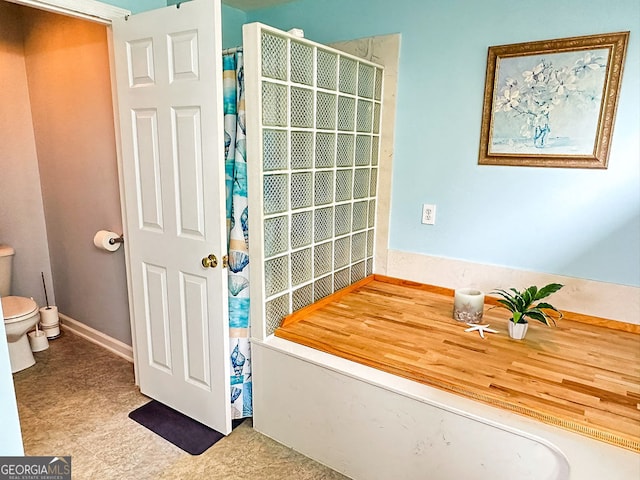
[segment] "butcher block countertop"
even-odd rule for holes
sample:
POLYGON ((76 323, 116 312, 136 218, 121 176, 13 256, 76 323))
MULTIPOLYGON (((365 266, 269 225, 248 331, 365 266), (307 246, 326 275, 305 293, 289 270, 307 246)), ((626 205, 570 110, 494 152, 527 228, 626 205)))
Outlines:
POLYGON ((482 324, 489 324, 500 333, 486 333, 483 340, 477 332, 465 332, 466 324, 453 320, 453 290, 446 289, 375 275, 367 278, 287 317, 274 334, 279 337, 434 387, 517 413, 633 451, 640 452, 640 326, 566 312, 555 328, 531 321, 526 338, 520 341, 510 339, 507 330, 509 312, 502 308, 491 308, 495 300, 487 296, 482 324))

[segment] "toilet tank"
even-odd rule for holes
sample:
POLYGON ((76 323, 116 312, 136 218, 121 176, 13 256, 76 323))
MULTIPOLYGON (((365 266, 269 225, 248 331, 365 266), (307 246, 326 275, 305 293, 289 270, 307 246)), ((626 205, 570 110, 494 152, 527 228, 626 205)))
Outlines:
POLYGON ((5 245, 0 245, 0 297, 9 296, 10 294, 12 267, 12 262, 15 252, 12 247, 5 245))

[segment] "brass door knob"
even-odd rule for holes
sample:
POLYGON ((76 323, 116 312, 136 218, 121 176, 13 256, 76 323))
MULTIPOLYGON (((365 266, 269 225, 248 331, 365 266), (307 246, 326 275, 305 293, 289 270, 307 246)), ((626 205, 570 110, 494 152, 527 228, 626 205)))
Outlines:
POLYGON ((218 263, 217 258, 214 254, 211 254, 206 257, 203 258, 201 263, 204 268, 214 268, 216 267, 218 263))

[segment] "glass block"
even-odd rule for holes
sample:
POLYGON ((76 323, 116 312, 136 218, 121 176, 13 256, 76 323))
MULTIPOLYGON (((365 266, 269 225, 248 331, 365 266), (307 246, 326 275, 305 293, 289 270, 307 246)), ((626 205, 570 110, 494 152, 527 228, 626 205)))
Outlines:
POLYGON ((316 119, 316 128, 321 129, 327 129, 334 130, 336 127, 336 95, 322 92, 317 92, 316 119))
POLYGON ((361 260, 365 258, 366 248, 366 232, 360 232, 352 235, 351 250, 351 261, 356 262, 361 260))
POLYGON ((262 111, 263 119, 263 125, 268 126, 281 126, 283 127, 287 125, 287 86, 264 81, 262 85, 262 95, 263 107, 262 111))
POLYGON ((269 214, 285 212, 288 207, 288 175, 284 174, 273 174, 271 175, 265 175, 263 179, 263 192, 264 214, 269 215, 269 214))
POLYGON ((337 54, 319 49, 317 51, 317 87, 332 90, 336 90, 337 80, 337 54))
POLYGON ((354 174, 353 198, 363 198, 368 196, 369 192, 369 168, 361 168, 359 169, 355 169, 354 174))
POLYGON ((314 289, 314 301, 317 301, 332 294, 333 292, 333 282, 332 275, 330 275, 317 280, 313 283, 314 289))
POLYGON ((350 285, 350 271, 349 267, 334 273, 334 290, 337 291, 350 285))
POLYGON ((291 131, 291 169, 310 169, 313 165, 313 132, 303 131, 291 131))
POLYGON ((334 166, 335 162, 335 148, 336 136, 332 133, 324 133, 318 132, 316 135, 315 158, 315 168, 329 168, 334 166))
POLYGON ((371 157, 371 165, 375 165, 374 166, 378 165, 379 153, 379 148, 380 138, 374 135, 373 139, 371 157))
POLYGON ((333 171, 320 171, 315 173, 314 192, 314 201, 315 205, 324 205, 332 202, 333 198, 333 171))
POLYGON ((374 197, 376 196, 377 191, 377 187, 378 169, 373 168, 375 169, 371 169, 370 181, 369 196, 374 197))
POLYGON ((288 146, 287 137, 287 132, 283 130, 275 130, 263 129, 263 168, 265 171, 276 170, 282 170, 288 168, 288 159, 287 150, 288 146))
POLYGON ((375 67, 361 63, 359 63, 358 74, 358 95, 362 97, 368 98, 372 98, 374 94, 375 76, 375 67))
POLYGON ((375 200, 370 200, 369 202, 368 217, 368 227, 372 229, 375 225, 375 217, 376 213, 375 206, 375 200))
POLYGON ((340 169, 336 171, 336 180, 335 201, 338 202, 350 200, 352 199, 352 187, 353 169, 340 169))
POLYGON ((310 172, 293 172, 291 175, 291 209, 293 210, 312 206, 313 182, 313 174, 310 172))
POLYGON ((350 261, 351 238, 348 236, 335 240, 334 247, 334 270, 342 268, 348 265, 350 261))
POLYGON ((289 284, 289 258, 288 254, 283 256, 274 258, 264 261, 265 274, 264 276, 265 282, 265 295, 268 297, 283 291, 287 289, 289 284))
POLYGON ((361 230, 367 227, 367 223, 368 217, 367 208, 368 206, 366 201, 361 201, 353 203, 352 227, 352 231, 356 231, 361 230))
POLYGON ((295 87, 291 87, 291 110, 290 114, 292 127, 302 127, 309 128, 313 127, 314 114, 313 105, 313 90, 295 87))
POLYGON ((366 259, 366 270, 365 274, 366 276, 370 276, 373 272, 373 266, 374 260, 373 258, 370 258, 366 259))
POLYGON ((286 80, 287 70, 287 44, 286 39, 263 32, 261 41, 262 51, 262 76, 283 80, 286 80))
POLYGON ((319 244, 314 246, 314 277, 317 278, 324 275, 332 270, 332 264, 333 254, 332 256, 333 242, 325 242, 327 243, 319 244))
POLYGON ((349 58, 341 56, 339 63, 339 88, 340 92, 352 94, 356 94, 357 74, 357 62, 349 58))
POLYGON ((365 263, 366 262, 362 261, 352 265, 351 270, 351 283, 355 283, 365 278, 365 263))
POLYGON ((287 252, 289 243, 288 218, 287 216, 280 216, 271 218, 264 219, 264 253, 265 257, 270 257, 279 253, 287 252))
POLYGON ((337 145, 336 149, 337 153, 336 164, 339 167, 343 167, 352 166, 354 161, 354 135, 340 133, 337 137, 337 145))
POLYGON ((361 132, 372 132, 373 103, 366 100, 358 99, 357 106, 356 131, 361 132))
POLYGON ((290 57, 291 67, 290 78, 292 82, 305 84, 308 85, 313 85, 313 48, 307 45, 295 41, 291 41, 290 48, 290 57))
POLYGON ((383 70, 379 68, 376 68, 376 76, 375 81, 374 98, 377 100, 381 100, 382 91, 383 85, 383 70))
POLYGON ((367 135, 358 135, 356 138, 355 161, 355 165, 362 166, 369 165, 371 156, 370 152, 371 148, 371 137, 367 135))
POLYGON ((302 287, 294 291, 292 295, 292 309, 294 312, 303 308, 313 303, 313 287, 311 283, 302 287))
POLYGON ((368 257, 372 257, 374 253, 374 245, 375 231, 372 229, 367 231, 367 239, 366 256, 368 257))
POLYGON ((306 212, 293 213, 291 216, 291 247, 294 249, 310 245, 312 242, 312 211, 304 211, 306 212))
POLYGON ((373 132, 377 134, 380 132, 380 120, 381 106, 378 102, 374 104, 373 126, 373 132))
POLYGON ((283 319, 291 313, 289 309, 289 295, 286 294, 266 302, 265 308, 266 326, 266 334, 269 335, 273 334, 277 328, 281 325, 283 319))
POLYGON ((304 283, 312 279, 312 252, 310 247, 305 249, 291 253, 291 281, 294 286, 304 283))
POLYGON ((351 203, 335 205, 335 236, 345 235, 351 231, 352 207, 351 203))
POLYGON ((355 99, 350 97, 339 96, 338 101, 338 130, 345 131, 353 131, 355 126, 355 99))
POLYGON ((327 208, 316 209, 314 215, 314 242, 320 242, 328 239, 333 236, 333 207, 325 207, 327 208))

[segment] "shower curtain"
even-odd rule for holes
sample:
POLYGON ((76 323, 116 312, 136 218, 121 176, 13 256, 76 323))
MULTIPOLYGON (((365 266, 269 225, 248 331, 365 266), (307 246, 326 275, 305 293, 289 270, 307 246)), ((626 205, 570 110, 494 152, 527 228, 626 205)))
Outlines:
POLYGON ((224 118, 225 146, 226 211, 228 240, 228 259, 229 315, 231 363, 230 381, 231 385, 231 410, 233 419, 252 416, 252 391, 249 319, 249 281, 247 177, 244 96, 244 76, 242 52, 239 48, 236 52, 223 55, 224 118))

